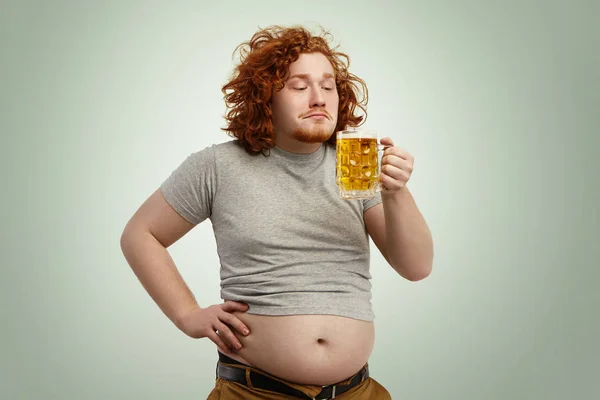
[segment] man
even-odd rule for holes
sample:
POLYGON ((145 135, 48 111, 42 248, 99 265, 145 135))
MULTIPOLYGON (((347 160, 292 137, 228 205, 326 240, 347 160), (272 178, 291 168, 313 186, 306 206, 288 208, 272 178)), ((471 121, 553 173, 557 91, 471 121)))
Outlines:
POLYGON ((302 27, 271 27, 257 32, 243 49, 240 65, 229 83, 223 89, 228 107, 226 131, 236 139, 192 153, 141 206, 125 227, 120 243, 125 257, 152 298, 177 327, 192 338, 207 338, 218 346, 217 381, 208 399, 288 399, 292 398, 389 399, 391 394, 369 375, 367 361, 375 344, 369 268, 369 235, 390 265, 404 278, 415 281, 430 275, 434 248, 429 230, 406 186, 414 166, 412 156, 385 137, 380 142, 391 146, 383 153, 381 182, 383 190, 370 200, 341 200, 335 182, 335 131, 359 125, 364 118, 353 114, 356 108, 364 109, 367 99, 365 82, 348 72, 344 54, 332 50, 323 36, 314 36, 302 27), (166 249, 202 221, 211 218, 221 264, 221 285, 224 303, 201 308, 179 274, 166 249), (366 91, 363 103, 357 96, 360 86, 366 91))

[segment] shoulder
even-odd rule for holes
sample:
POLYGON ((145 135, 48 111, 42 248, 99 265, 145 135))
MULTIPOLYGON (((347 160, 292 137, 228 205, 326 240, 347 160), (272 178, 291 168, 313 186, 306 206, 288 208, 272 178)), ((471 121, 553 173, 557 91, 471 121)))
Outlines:
POLYGON ((230 159, 249 158, 254 157, 245 150, 244 146, 240 144, 237 140, 230 140, 223 142, 214 144, 209 148, 211 148, 215 158, 218 160, 226 160, 230 159))
POLYGON ((216 143, 210 146, 216 152, 236 152, 242 150, 244 150, 237 140, 227 140, 227 141, 216 143))
POLYGON ((226 142, 211 144, 193 151, 188 156, 186 162, 192 164, 215 164, 217 160, 225 158, 238 158, 243 155, 244 149, 235 141, 231 140, 226 142))

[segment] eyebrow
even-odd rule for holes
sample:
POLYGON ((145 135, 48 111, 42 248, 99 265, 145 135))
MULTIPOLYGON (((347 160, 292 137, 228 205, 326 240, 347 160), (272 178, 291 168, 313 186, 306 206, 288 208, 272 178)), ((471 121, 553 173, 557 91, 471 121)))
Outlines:
MULTIPOLYGON (((287 79, 290 80, 294 78, 298 78, 308 80, 310 76, 308 75, 310 74, 294 74, 287 79)), ((332 74, 328 73, 324 73, 323 76, 324 79, 334 79, 334 77, 332 74)))

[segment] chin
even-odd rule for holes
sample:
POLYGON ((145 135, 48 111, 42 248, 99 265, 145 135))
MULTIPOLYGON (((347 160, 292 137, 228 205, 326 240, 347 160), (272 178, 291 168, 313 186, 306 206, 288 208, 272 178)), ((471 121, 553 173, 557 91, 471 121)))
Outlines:
POLYGON ((293 138, 299 141, 307 143, 322 143, 328 141, 332 134, 334 133, 332 128, 327 126, 319 126, 309 129, 297 128, 293 135, 293 138))

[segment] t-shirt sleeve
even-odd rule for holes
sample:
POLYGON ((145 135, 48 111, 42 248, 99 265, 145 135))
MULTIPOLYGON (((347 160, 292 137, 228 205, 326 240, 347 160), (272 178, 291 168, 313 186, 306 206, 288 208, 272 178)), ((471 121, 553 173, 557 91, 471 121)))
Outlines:
POLYGON ((381 203, 382 202, 381 193, 377 192, 373 198, 363 200, 363 213, 369 209, 370 208, 381 203))
POLYGON ((216 191, 216 171, 214 150, 214 146, 190 154, 160 185, 160 189, 166 200, 174 209, 178 213, 189 222, 193 224, 198 224, 211 216, 213 202, 216 191))

